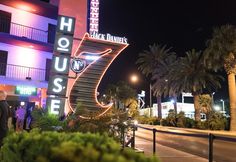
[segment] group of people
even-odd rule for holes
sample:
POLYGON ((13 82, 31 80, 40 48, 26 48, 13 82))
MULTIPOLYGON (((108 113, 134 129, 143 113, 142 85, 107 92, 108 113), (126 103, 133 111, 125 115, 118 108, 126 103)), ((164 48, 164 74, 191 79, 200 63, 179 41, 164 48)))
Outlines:
POLYGON ((7 134, 9 128, 14 128, 14 130, 18 132, 23 130, 24 129, 30 129, 30 124, 32 119, 31 115, 32 107, 27 109, 22 105, 15 108, 9 106, 6 100, 7 95, 5 91, 0 90, 0 146, 2 146, 2 141, 3 139, 7 134))
POLYGON ((8 128, 14 128, 14 130, 18 131, 22 131, 24 129, 28 130, 29 129, 30 129, 31 118, 31 114, 32 108, 30 108, 26 109, 22 104, 21 106, 19 106, 15 108, 10 108, 10 115, 8 121, 8 128))

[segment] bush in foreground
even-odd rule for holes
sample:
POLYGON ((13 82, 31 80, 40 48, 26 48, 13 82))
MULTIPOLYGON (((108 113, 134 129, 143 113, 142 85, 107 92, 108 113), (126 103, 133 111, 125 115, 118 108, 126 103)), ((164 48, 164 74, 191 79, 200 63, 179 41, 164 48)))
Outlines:
POLYGON ((21 133, 14 133, 5 138, 3 147, 0 151, 0 161, 3 162, 157 162, 158 160, 154 158, 148 158, 141 154, 136 153, 132 150, 128 149, 121 150, 121 146, 112 139, 105 135, 92 134, 88 133, 84 134, 80 133, 69 133, 47 132, 41 132, 37 130, 33 130, 33 131, 29 133, 25 132, 21 133))

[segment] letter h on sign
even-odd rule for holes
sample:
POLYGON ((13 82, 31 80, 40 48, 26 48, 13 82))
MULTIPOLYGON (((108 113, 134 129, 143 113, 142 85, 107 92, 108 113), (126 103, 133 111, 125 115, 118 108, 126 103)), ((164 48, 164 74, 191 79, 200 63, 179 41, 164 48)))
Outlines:
POLYGON ((58 51, 56 52, 67 54, 71 54, 72 47, 73 41, 73 37, 75 25, 75 18, 71 17, 61 16, 61 14, 58 18, 58 22, 57 31, 55 42, 56 42, 54 46, 54 51, 58 51))

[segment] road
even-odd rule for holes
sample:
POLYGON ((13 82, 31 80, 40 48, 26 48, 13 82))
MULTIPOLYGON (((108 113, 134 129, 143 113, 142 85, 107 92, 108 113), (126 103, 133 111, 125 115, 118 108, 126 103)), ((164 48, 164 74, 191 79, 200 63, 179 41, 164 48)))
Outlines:
MULTIPOLYGON (((188 153, 199 156, 204 158, 208 158, 208 140, 207 138, 182 136, 170 134, 162 133, 157 133, 156 138, 158 144, 179 150, 188 153)), ((215 139, 214 142, 214 161, 217 162, 236 162, 236 142, 229 142, 215 139)), ((153 135, 151 131, 146 130, 139 128, 138 127, 138 131, 136 133, 136 137, 137 137, 139 141, 143 139, 145 141, 152 141, 153 135)), ((189 134, 194 132, 172 128, 168 129, 165 129, 165 131, 177 132, 181 133, 185 133, 189 134)), ((151 151, 152 147, 150 147, 151 151)), ((158 150, 158 145, 157 148, 158 150)))

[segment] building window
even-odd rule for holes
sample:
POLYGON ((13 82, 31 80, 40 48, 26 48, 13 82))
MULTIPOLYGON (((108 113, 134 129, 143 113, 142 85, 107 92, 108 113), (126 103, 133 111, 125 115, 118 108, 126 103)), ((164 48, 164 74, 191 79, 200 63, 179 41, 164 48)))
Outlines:
POLYGON ((0 32, 9 33, 10 33, 11 19, 11 13, 10 13, 0 10, 0 32))
POLYGON ((6 76, 7 63, 8 53, 9 52, 0 50, 0 75, 2 76, 6 76))
POLYGON ((45 81, 49 81, 50 74, 51 64, 52 60, 50 59, 46 59, 46 68, 45 81))
POLYGON ((41 0, 39 1, 48 2, 49 4, 50 0, 41 0))
POLYGON ((54 44, 56 31, 56 25, 50 24, 48 24, 48 43, 54 44))

